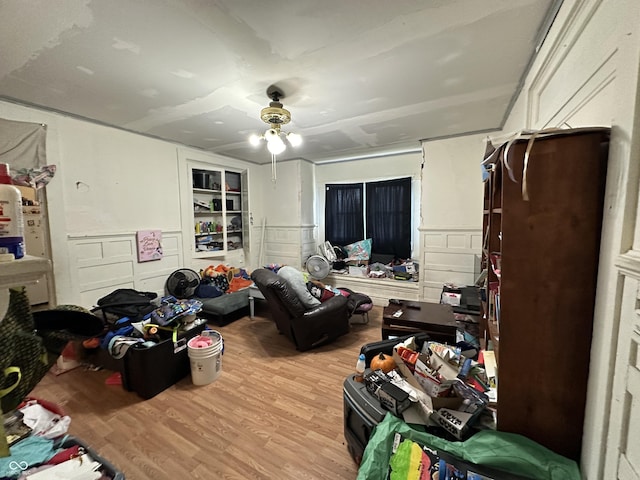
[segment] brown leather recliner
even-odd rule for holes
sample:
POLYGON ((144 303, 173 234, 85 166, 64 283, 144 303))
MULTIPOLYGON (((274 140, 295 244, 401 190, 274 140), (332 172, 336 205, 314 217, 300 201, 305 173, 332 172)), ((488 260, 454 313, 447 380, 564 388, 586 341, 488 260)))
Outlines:
POLYGON ((272 317, 280 333, 286 335, 295 345, 299 351, 304 351, 332 341, 349 331, 349 319, 350 315, 346 297, 337 295, 315 307, 308 309, 302 304, 297 295, 286 279, 282 278, 269 269, 260 268, 253 271, 251 277, 267 301, 272 317))

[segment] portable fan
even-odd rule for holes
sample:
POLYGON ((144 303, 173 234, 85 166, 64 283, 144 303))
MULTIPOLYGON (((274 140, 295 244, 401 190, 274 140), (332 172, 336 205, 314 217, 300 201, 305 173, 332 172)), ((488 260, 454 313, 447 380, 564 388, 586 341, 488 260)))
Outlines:
POLYGON ((320 255, 311 255, 306 262, 306 269, 310 276, 317 280, 321 280, 325 278, 329 273, 331 269, 331 264, 324 256, 320 255))
POLYGON ((185 299, 193 296, 200 282, 200 275, 194 270, 184 268, 175 271, 168 276, 166 283, 166 289, 169 294, 179 299, 185 299))

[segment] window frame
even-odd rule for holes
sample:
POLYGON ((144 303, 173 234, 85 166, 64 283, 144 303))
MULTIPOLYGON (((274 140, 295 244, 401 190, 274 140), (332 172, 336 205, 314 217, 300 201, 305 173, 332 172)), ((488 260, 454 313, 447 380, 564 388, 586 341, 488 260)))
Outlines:
MULTIPOLYGON (((367 224, 368 209, 367 196, 367 186, 372 184, 389 182, 408 181, 409 193, 409 212, 407 212, 409 223, 409 234, 410 238, 408 248, 409 255, 407 259, 412 258, 417 247, 416 236, 419 220, 416 216, 417 206, 416 204, 418 191, 418 183, 413 175, 403 175, 398 177, 374 179, 369 179, 361 181, 351 181, 326 183, 323 190, 324 194, 322 200, 324 204, 323 215, 324 213, 323 233, 324 239, 329 241, 333 244, 327 236, 328 221, 327 216, 327 206, 328 200, 327 195, 329 186, 360 186, 362 190, 362 219, 363 237, 353 241, 344 245, 369 238, 370 231, 367 224)), ((334 244, 343 246, 339 243, 334 244)))

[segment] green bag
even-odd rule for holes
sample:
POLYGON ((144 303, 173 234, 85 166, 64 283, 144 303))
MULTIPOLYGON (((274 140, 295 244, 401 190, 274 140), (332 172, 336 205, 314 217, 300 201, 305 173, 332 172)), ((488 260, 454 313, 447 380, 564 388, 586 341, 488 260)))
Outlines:
POLYGON ((376 426, 366 447, 358 473, 357 480, 387 480, 389 473, 389 462, 391 458, 394 439, 396 432, 422 446, 442 451, 468 462, 527 478, 538 480, 580 480, 581 476, 577 463, 553 452, 531 440, 520 435, 490 430, 480 431, 463 442, 451 442, 431 434, 416 430, 389 412, 383 421, 376 426))
POLYGON ((105 327, 103 320, 82 307, 74 305, 60 305, 50 310, 43 310, 32 313, 29 300, 25 288, 10 289, 9 308, 0 326, 0 404, 3 411, 7 412, 16 408, 40 381, 57 360, 69 341, 90 338, 101 334, 105 327))
MULTIPOLYGON (((10 289, 9 305, 6 314, 0 325, 0 413, 14 410, 30 393, 54 364, 70 340, 77 340, 98 335, 105 329, 103 321, 82 307, 73 305, 61 305, 51 310, 38 311, 32 314, 29 300, 25 288, 10 289)), ((4 432, 0 429, 0 453, 0 457, 7 457, 9 453, 4 432)))
POLYGON ((46 346, 42 337, 35 333, 35 326, 31 311, 30 304, 24 288, 10 289, 10 300, 8 309, 5 317, 0 324, 0 371, 2 375, 0 382, 0 399, 2 411, 9 412, 18 406, 44 376, 57 359, 69 340, 67 339, 48 340, 46 346), (49 353, 47 347, 51 348, 55 353, 49 353))

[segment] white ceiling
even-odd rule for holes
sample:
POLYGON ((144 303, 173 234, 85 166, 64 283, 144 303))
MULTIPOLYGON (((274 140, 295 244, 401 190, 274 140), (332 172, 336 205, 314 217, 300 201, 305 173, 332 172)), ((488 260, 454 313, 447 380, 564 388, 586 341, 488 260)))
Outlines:
POLYGON ((3 0, 0 4, 0 98, 68 113, 102 123, 257 163, 267 163, 270 159, 264 147, 251 147, 246 140, 251 133, 263 133, 267 126, 259 118, 260 110, 268 105, 267 87, 274 83, 284 91, 283 105, 292 113, 292 122, 282 129, 302 134, 303 146, 285 151, 279 159, 303 158, 312 162, 418 148, 421 140, 500 128, 533 54, 558 6, 558 0, 300 0, 278 1, 236 0, 3 0))

